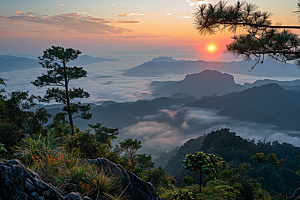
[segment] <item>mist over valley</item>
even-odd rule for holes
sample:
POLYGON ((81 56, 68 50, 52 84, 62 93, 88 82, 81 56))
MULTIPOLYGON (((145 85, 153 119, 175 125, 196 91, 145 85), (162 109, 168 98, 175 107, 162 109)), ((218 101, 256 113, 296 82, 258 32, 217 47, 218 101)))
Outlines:
MULTIPOLYGON (((298 146, 300 128, 297 122, 299 115, 299 95, 300 81, 293 77, 299 70, 293 66, 276 64, 284 73, 278 74, 275 78, 256 76, 255 71, 263 67, 269 67, 269 65, 257 66, 249 73, 251 63, 243 62, 232 62, 236 65, 244 66, 244 74, 239 74, 235 71, 231 74, 225 70, 231 70, 239 67, 229 65, 233 63, 208 63, 206 69, 202 63, 194 74, 186 65, 186 61, 178 61, 169 57, 158 57, 141 65, 151 69, 148 63, 155 63, 153 72, 157 72, 157 65, 161 65, 161 70, 168 68, 174 68, 166 72, 146 77, 127 74, 131 70, 135 70, 137 65, 143 62, 145 58, 128 57, 115 59, 101 60, 92 57, 82 56, 89 64, 83 66, 88 72, 88 77, 79 81, 72 81, 72 85, 82 87, 91 93, 91 97, 83 102, 92 104, 91 112, 94 116, 89 120, 75 119, 76 125, 82 130, 88 128, 87 124, 93 124, 99 122, 104 126, 113 128, 118 127, 120 131, 116 143, 130 137, 142 140, 143 146, 140 152, 145 153, 151 153, 155 158, 163 152, 170 151, 177 146, 182 145, 191 138, 195 138, 221 128, 228 128, 244 138, 261 140, 265 138, 269 141, 277 140, 281 142, 288 142, 298 146), (223 66, 224 72, 209 68, 214 65, 223 66), (174 63, 182 64, 175 68, 174 63), (181 72, 175 69, 181 69, 181 72), (286 74, 290 76, 282 76, 286 74)), ((7 83, 6 91, 22 90, 26 88, 31 94, 43 95, 45 89, 38 89, 29 82, 43 72, 42 68, 1 72, 7 83)), ((49 113, 54 115, 61 110, 62 106, 54 104, 45 106, 49 113)), ((193 61, 195 66, 198 63, 193 61)))

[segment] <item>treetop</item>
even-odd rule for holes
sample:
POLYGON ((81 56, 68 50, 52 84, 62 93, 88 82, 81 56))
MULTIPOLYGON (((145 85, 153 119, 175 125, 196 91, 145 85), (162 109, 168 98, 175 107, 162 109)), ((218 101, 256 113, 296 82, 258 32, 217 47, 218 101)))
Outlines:
POLYGON ((43 51, 44 55, 41 57, 38 58, 43 61, 48 59, 48 60, 62 63, 64 62, 68 62, 77 58, 81 53, 79 50, 75 50, 71 48, 64 49, 63 47, 57 46, 52 46, 52 47, 43 51))

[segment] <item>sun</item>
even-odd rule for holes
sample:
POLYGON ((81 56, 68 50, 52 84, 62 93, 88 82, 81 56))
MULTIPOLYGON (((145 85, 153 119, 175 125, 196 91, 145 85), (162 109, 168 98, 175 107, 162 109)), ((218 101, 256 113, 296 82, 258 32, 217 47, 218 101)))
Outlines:
POLYGON ((209 45, 207 48, 208 51, 210 52, 214 52, 216 50, 216 46, 212 44, 213 45, 209 45))

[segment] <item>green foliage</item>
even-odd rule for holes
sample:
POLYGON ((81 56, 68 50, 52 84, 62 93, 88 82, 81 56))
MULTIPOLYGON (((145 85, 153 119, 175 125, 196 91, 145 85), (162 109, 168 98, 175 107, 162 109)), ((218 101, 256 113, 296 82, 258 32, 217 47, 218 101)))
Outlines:
POLYGON ((172 200, 189 200, 196 199, 192 196, 194 196, 193 193, 189 192, 188 189, 184 189, 186 190, 179 190, 172 195, 172 200))
POLYGON ((138 139, 133 140, 132 138, 128 138, 123 141, 124 142, 119 142, 121 150, 124 151, 125 151, 125 155, 128 159, 129 157, 129 161, 127 170, 134 171, 135 171, 137 162, 136 157, 136 152, 142 147, 141 145, 141 141, 136 140, 138 139))
MULTIPOLYGON (((252 190, 260 190, 253 187, 252 183, 260 183, 262 188, 269 192, 272 191, 272 196, 276 196, 280 194, 286 194, 291 196, 298 187, 300 180, 299 176, 274 165, 260 165, 251 161, 250 157, 258 152, 262 152, 265 155, 272 153, 276 154, 279 159, 284 159, 284 167, 288 169, 297 169, 300 164, 299 160, 295 158, 294 152, 300 152, 300 148, 294 146, 290 144, 286 143, 281 144, 277 141, 269 142, 265 141, 244 139, 240 137, 235 133, 228 130, 230 129, 222 129, 213 131, 205 136, 202 140, 202 142, 198 139, 194 139, 187 142, 190 146, 190 154, 198 151, 202 151, 215 154, 223 158, 224 161, 232 163, 237 166, 239 166, 244 163, 250 163, 250 168, 247 173, 248 177, 246 180, 250 181, 250 183, 245 182, 244 188, 247 189, 247 194, 250 194, 252 190), (191 148, 198 146, 196 151, 191 148)), ((182 168, 182 155, 189 150, 184 144, 179 149, 175 156, 170 158, 166 167, 167 172, 173 176, 178 182, 178 188, 182 183, 183 177, 187 175, 192 176, 194 180, 193 184, 199 183, 196 175, 187 171, 180 171, 182 168)), ((238 181, 233 179, 233 182, 238 181)), ((242 172, 238 172, 237 173, 242 174, 242 172)))
POLYGON ((0 161, 5 161, 4 156, 5 158, 5 153, 8 151, 5 149, 5 145, 0 143, 0 161))
POLYGON ((184 176, 182 180, 182 184, 181 187, 184 187, 189 186, 193 181, 194 183, 194 179, 191 177, 187 175, 185 176, 184 176))
POLYGON ((114 153, 110 150, 112 150, 111 140, 116 139, 116 135, 119 133, 117 128, 115 129, 108 128, 100 126, 102 125, 98 123, 95 125, 89 125, 90 127, 94 129, 94 133, 91 133, 91 130, 79 131, 73 135, 69 135, 65 136, 66 140, 65 145, 66 143, 66 148, 69 150, 75 150, 81 152, 81 156, 84 158, 88 158, 93 159, 101 157, 110 158, 108 159, 114 160, 112 157, 114 153))
POLYGON ((85 119, 91 119, 91 114, 87 113, 90 109, 90 105, 84 105, 79 102, 75 103, 74 100, 77 98, 89 98, 89 93, 84 91, 82 88, 69 88, 69 84, 70 80, 80 79, 78 78, 86 77, 87 72, 80 67, 68 67, 67 63, 77 58, 81 52, 77 50, 71 48, 65 49, 62 47, 56 46, 58 47, 52 46, 52 48, 47 49, 42 57, 38 57, 40 58, 42 67, 48 69, 47 74, 44 74, 36 80, 31 83, 38 87, 53 86, 57 86, 62 87, 65 89, 55 88, 47 88, 46 93, 42 99, 39 100, 46 102, 53 100, 59 103, 62 103, 66 105, 63 109, 62 115, 66 116, 67 114, 69 117, 69 122, 71 126, 73 135, 74 134, 73 125, 73 118, 78 117, 85 119), (81 114, 73 117, 71 116, 76 113, 80 113, 81 114))
POLYGON ((216 177, 231 186, 233 186, 237 184, 241 185, 240 193, 240 197, 238 198, 248 200, 260 199, 261 196, 265 198, 269 198, 270 197, 267 191, 263 189, 261 189, 261 184, 257 181, 259 180, 251 178, 248 176, 248 172, 252 170, 249 163, 244 163, 237 166, 235 164, 231 163, 226 163, 226 168, 216 175, 216 177))
POLYGON ((32 95, 30 96, 28 91, 26 92, 16 91, 9 94, 8 97, 0 93, 0 128, 1 132, 0 139, 0 143, 5 144, 7 150, 10 155, 12 152, 12 147, 16 145, 22 138, 42 133, 45 134, 45 131, 43 127, 43 124, 47 123, 48 119, 51 115, 47 113, 46 109, 42 108, 38 108, 35 112, 28 110, 35 105, 34 101, 36 97, 32 95))
POLYGON ((141 176, 143 180, 147 182, 151 182, 152 184, 155 188, 157 194, 159 195, 163 194, 168 190, 173 189, 175 184, 175 179, 167 174, 166 170, 163 168, 159 167, 152 170, 145 170, 143 174, 141 176))
POLYGON ((100 123, 96 123, 96 125, 94 125, 88 124, 90 128, 92 128, 94 131, 98 142, 108 145, 110 148, 111 146, 111 144, 112 140, 117 139, 117 135, 119 134, 118 129, 119 128, 116 128, 114 129, 101 126, 101 124, 100 123))
POLYGON ((236 200, 240 200, 242 199, 241 196, 240 191, 242 188, 242 186, 241 185, 237 183, 232 186, 228 185, 227 183, 220 180, 215 179, 210 181, 209 181, 204 189, 203 194, 200 194, 198 198, 201 199, 221 199, 219 200, 225 199, 236 200))
MULTIPOLYGON (((157 166, 157 167, 160 166, 159 163, 162 163, 161 159, 162 160, 164 160, 163 163, 167 163, 166 164, 165 166, 161 165, 165 167, 169 174, 173 175, 180 174, 182 169, 182 161, 185 158, 186 154, 195 153, 193 152, 199 151, 205 138, 204 136, 201 136, 196 139, 192 139, 188 141, 183 145, 179 148, 176 149, 176 152, 169 152, 171 153, 170 155, 165 153, 161 154, 163 155, 161 158, 161 156, 157 159, 154 160, 155 164, 159 164, 157 166)), ((182 178, 185 174, 182 174, 184 175, 176 180, 181 180, 182 178)))
POLYGON ((1 77, 0 80, 0 86, 1 84, 6 86, 6 85, 3 79, 1 77))
POLYGON ((199 185, 189 186, 179 190, 172 195, 172 199, 177 200, 185 199, 192 200, 190 199, 205 200, 210 200, 208 199, 215 200, 222 200, 226 199, 235 200, 242 200, 241 193, 242 186, 239 184, 235 184, 232 186, 228 184, 228 183, 221 180, 215 179, 211 180, 206 185, 201 193, 199 191, 199 185))
POLYGON ((24 138, 19 144, 16 148, 15 156, 28 166, 32 166, 33 165, 37 168, 42 168, 44 164, 47 160, 49 156, 55 156, 58 152, 62 150, 61 145, 62 143, 61 138, 56 138, 54 137, 56 136, 47 134, 46 136, 41 136, 41 135, 35 138, 24 138))
POLYGON ((143 146, 141 146, 141 141, 136 140, 138 139, 133 140, 132 138, 128 138, 126 139, 122 142, 120 142, 120 147, 125 150, 126 154, 127 155, 131 158, 133 158, 137 151, 139 149, 143 146))
POLYGON ((151 155, 147 156, 145 155, 147 154, 138 154, 137 157, 137 163, 139 163, 139 168, 143 170, 149 168, 154 168, 154 162, 152 162, 152 157, 151 155))
POLYGON ((185 159, 183 160, 183 164, 184 168, 189 170, 197 174, 199 178, 200 194, 201 192, 201 187, 203 178, 207 175, 211 177, 216 173, 218 169, 221 165, 221 158, 216 156, 213 154, 207 154, 201 151, 202 152, 196 152, 193 154, 187 154, 185 159))
POLYGON ((99 198, 104 198, 111 194, 120 194, 119 180, 115 177, 109 174, 107 175, 103 172, 99 172, 97 166, 86 163, 88 162, 79 158, 79 153, 75 151, 69 152, 65 152, 61 146, 63 141, 59 138, 56 138, 52 135, 48 135, 44 137, 40 135, 37 139, 29 138, 23 139, 20 147, 18 147, 15 155, 23 161, 24 165, 37 173, 46 180, 50 181, 53 185, 62 189, 69 184, 73 184, 78 188, 80 193, 89 196, 94 199, 99 198))
POLYGON ((266 156, 265 157, 264 153, 257 153, 251 157, 253 160, 253 162, 256 162, 261 165, 267 163, 267 160, 270 164, 275 165, 284 165, 283 161, 285 160, 283 159, 281 159, 281 160, 277 158, 276 154, 270 153, 266 156))
MULTIPOLYGON (((266 156, 265 157, 264 153, 257 153, 251 157, 253 160, 253 162, 256 162, 260 165, 268 163, 275 166, 285 170, 286 171, 296 175, 299 177, 300 177, 300 172, 299 165, 296 170, 292 170, 288 168, 284 167, 284 159, 281 159, 277 158, 276 154, 272 153, 270 153, 266 156)), ((287 197, 290 199, 295 197, 300 198, 300 196, 295 196, 297 192, 300 188, 298 187, 295 191, 293 195, 291 197, 287 197)), ((280 195, 276 195, 279 197, 286 197, 286 194, 282 194, 280 195)), ((300 160, 300 157, 296 155, 299 160, 300 160)))

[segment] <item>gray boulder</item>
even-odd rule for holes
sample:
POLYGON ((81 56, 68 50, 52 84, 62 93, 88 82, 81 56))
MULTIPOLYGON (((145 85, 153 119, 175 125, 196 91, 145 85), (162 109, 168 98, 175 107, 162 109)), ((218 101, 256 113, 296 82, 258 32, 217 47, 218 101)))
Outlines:
POLYGON ((47 183, 43 181, 39 175, 30 170, 25 167, 17 160, 11 160, 4 163, 0 163, 0 200, 92 200, 87 197, 83 197, 78 193, 72 192, 68 194, 64 194, 59 188, 54 187, 51 183, 47 183))

